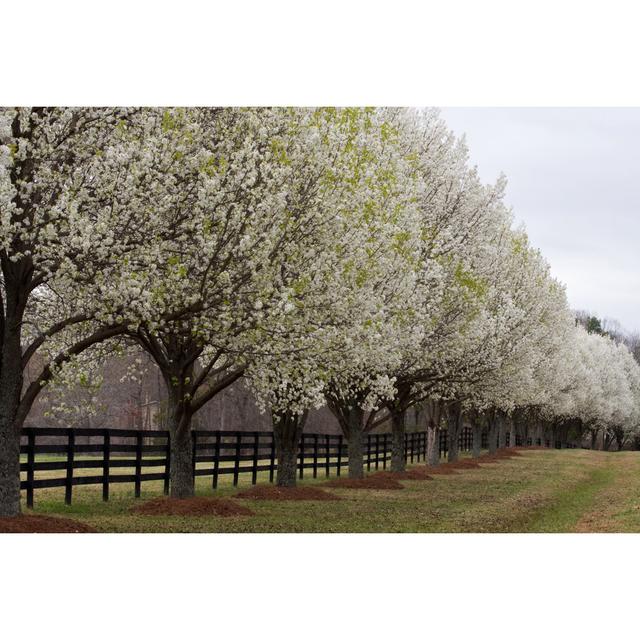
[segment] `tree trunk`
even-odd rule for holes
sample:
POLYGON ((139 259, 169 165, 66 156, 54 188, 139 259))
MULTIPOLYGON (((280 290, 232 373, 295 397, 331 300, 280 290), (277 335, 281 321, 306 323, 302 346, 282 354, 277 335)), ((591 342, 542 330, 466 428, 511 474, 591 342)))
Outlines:
MULTIPOLYGON (((2 363, 0 369, 0 517, 10 517, 19 515, 21 511, 20 504, 20 434, 23 420, 18 419, 23 380, 22 366, 21 362, 22 352, 20 341, 20 321, 8 313, 4 325, 4 332, 2 336, 2 363)), ((7 301, 7 309, 11 302, 7 301)))
POLYGON ((430 466, 437 466, 440 460, 439 443, 439 428, 428 422, 427 429, 427 464, 430 466))
POLYGON ((559 440, 561 444, 561 448, 567 449, 569 430, 569 425, 566 424, 559 427, 559 440))
MULTIPOLYGON (((15 516, 20 515, 20 430, 16 428, 14 422, 3 415, 0 419, 0 517, 15 516)), ((0 413, 4 414, 3 408, 0 408, 0 413)))
POLYGON ((494 454, 497 450, 498 426, 498 417, 495 415, 491 415, 488 420, 489 424, 488 435, 488 449, 490 454, 494 454))
POLYGON ((509 418, 510 432, 510 447, 516 447, 517 435, 517 430, 516 421, 514 417, 509 418))
POLYGON ((497 416, 498 426, 498 438, 499 442, 498 444, 499 448, 506 448, 506 420, 504 415, 501 414, 497 416))
POLYGON ((438 466, 440 461, 439 440, 439 432, 442 407, 440 401, 434 400, 430 400, 425 405, 425 412, 427 432, 427 466, 438 466))
POLYGON ((392 426, 392 441, 391 472, 398 473, 404 472, 406 467, 405 460, 405 427, 406 411, 391 412, 392 426))
POLYGON ((170 475, 171 487, 170 493, 171 497, 180 499, 192 497, 194 493, 193 461, 192 454, 192 441, 190 423, 185 427, 173 428, 170 422, 171 442, 170 475))
POLYGON ((364 437, 364 411, 360 406, 360 400, 356 398, 344 399, 338 394, 329 393, 326 397, 328 406, 336 418, 347 441, 348 459, 348 478, 359 479, 364 477, 364 463, 363 459, 364 451, 363 443, 364 437))
POLYGON ((448 442, 448 462, 454 462, 458 460, 459 454, 459 436, 462 423, 462 419, 461 402, 455 401, 447 404, 446 414, 447 420, 448 442))
POLYGON ((167 421, 171 439, 170 454, 170 497, 182 499, 194 496, 194 482, 192 448, 191 421, 191 415, 185 408, 185 399, 181 394, 180 389, 170 387, 167 402, 167 421))
POLYGON ((272 418, 277 460, 277 466, 276 485, 286 487, 296 486, 297 460, 300 440, 307 414, 274 413, 272 418))
POLYGON ((624 431, 620 428, 616 428, 614 432, 617 447, 617 451, 622 451, 623 448, 625 444, 625 435, 624 431))
POLYGON ((531 432, 529 419, 525 418, 521 423, 522 437, 522 446, 529 446, 528 441, 531 437, 532 444, 533 444, 531 432))
POLYGON ((473 424, 472 429, 473 434, 472 451, 472 458, 479 458, 481 454, 482 436, 483 428, 482 424, 479 420, 475 420, 473 424))
POLYGON ((354 479, 360 479, 364 477, 364 463, 363 459, 364 451, 364 439, 363 424, 364 412, 359 406, 351 407, 348 411, 348 477, 354 479))

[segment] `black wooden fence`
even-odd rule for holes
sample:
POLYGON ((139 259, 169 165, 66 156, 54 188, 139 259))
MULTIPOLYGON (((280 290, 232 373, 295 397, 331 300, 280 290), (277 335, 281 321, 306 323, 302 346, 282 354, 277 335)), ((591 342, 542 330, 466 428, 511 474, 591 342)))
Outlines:
MULTIPOLYGON (((103 501, 109 499, 110 485, 116 483, 133 483, 136 498, 140 496, 142 482, 162 481, 165 494, 169 491, 170 469, 170 434, 164 430, 87 429, 77 428, 25 428, 22 433, 20 470, 27 475, 21 482, 21 489, 26 490, 27 506, 33 506, 35 489, 64 487, 66 504, 71 504, 74 485, 101 485, 103 501), (42 477, 42 472, 64 472, 53 477, 42 477)), ((262 431, 221 431, 200 430, 192 432, 194 477, 211 477, 212 488, 217 488, 220 475, 231 475, 235 487, 241 474, 250 474, 252 484, 256 484, 259 472, 269 473, 269 481, 273 482, 277 466, 273 433, 262 431)), ((298 472, 301 479, 310 474, 315 478, 319 474, 340 476, 342 469, 348 465, 347 444, 342 435, 302 434, 298 455, 298 472)), ((367 470, 386 469, 391 457, 391 434, 367 434, 364 449, 364 460, 367 470)), ((410 463, 425 461, 427 452, 427 432, 414 432, 405 434, 405 460, 410 463)), ((466 427, 459 435, 459 449, 468 452, 472 447, 472 430, 466 427)), ((448 450, 448 438, 446 430, 439 430, 439 454, 446 457, 448 450)), ((486 434, 482 447, 487 446, 486 434)))

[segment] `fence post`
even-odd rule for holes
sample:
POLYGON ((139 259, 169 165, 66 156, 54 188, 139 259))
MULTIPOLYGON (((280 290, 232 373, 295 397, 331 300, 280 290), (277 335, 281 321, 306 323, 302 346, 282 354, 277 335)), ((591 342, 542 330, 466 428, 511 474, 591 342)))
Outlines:
POLYGON ((379 466, 379 453, 380 449, 379 444, 379 439, 380 435, 379 434, 375 434, 375 469, 378 470, 379 466))
POLYGON ((269 476, 269 480, 272 484, 274 481, 274 477, 276 464, 275 460, 276 456, 275 447, 275 441, 273 431, 270 435, 271 440, 270 441, 270 463, 269 476))
POLYGON ((102 497, 103 501, 109 501, 109 486, 110 464, 110 448, 111 450, 110 435, 108 429, 105 429, 103 433, 103 466, 102 470, 103 474, 102 489, 102 497))
POLYGON ((330 474, 330 436, 326 434, 325 439, 325 474, 327 478, 330 474))
POLYGON ((220 461, 221 443, 221 434, 218 430, 215 435, 215 441, 213 469, 212 486, 213 489, 216 489, 218 484, 219 466, 220 461))
POLYGON ((343 437, 344 436, 340 435, 338 437, 338 443, 337 466, 337 476, 339 477, 341 474, 342 457, 343 437))
POLYGON ((387 462, 388 440, 388 434, 386 433, 384 434, 383 435, 383 470, 385 470, 387 466, 387 462))
POLYGON ((255 485, 257 482, 258 452, 259 434, 255 433, 254 435, 253 448, 252 484, 255 485))
POLYGON ((313 478, 317 478, 318 458, 318 434, 314 434, 313 439, 314 446, 313 455, 313 478))
POLYGON ((233 486, 237 486, 239 477, 240 458, 241 442, 241 434, 237 432, 236 436, 235 449, 234 463, 233 486))
POLYGON ((366 452, 367 462, 367 471, 371 471, 371 436, 369 433, 367 436, 366 444, 367 448, 366 452))
POLYGON ((301 434, 299 453, 299 479, 303 479, 304 468, 305 452, 305 433, 301 434))
POLYGON ((27 508, 33 508, 34 502, 34 479, 35 471, 34 467, 35 461, 35 432, 30 428, 27 433, 28 440, 27 457, 27 508))
POLYGON ((75 432, 71 429, 69 429, 68 433, 67 454, 65 488, 65 504, 70 505, 72 501, 73 471, 75 447, 75 432))
POLYGON ((141 491, 142 453, 142 432, 139 431, 136 435, 136 452, 135 475, 135 497, 139 499, 141 491))

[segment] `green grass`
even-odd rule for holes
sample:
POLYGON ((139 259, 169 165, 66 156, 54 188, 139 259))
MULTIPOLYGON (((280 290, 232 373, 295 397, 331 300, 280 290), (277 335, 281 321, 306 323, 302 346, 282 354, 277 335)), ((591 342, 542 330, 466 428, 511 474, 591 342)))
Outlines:
POLYGON ((598 498, 599 494, 615 480, 617 470, 615 465, 608 464, 603 467, 595 467, 589 471, 586 478, 580 480, 578 484, 567 492, 561 484, 553 494, 553 499, 547 507, 534 514, 527 526, 527 530, 538 532, 559 532, 572 530, 577 524, 584 514, 590 510, 598 498))
MULTIPOLYGON (((101 502, 101 487, 84 486, 74 487, 73 505, 64 506, 62 489, 35 491, 36 513, 73 517, 105 532, 554 532, 577 531, 640 531, 640 452, 609 453, 575 450, 526 451, 522 456, 450 475, 435 476, 433 481, 401 481, 405 489, 392 491, 358 490, 326 488, 343 499, 335 502, 241 501, 255 512, 254 516, 231 517, 152 517, 133 514, 129 511, 137 502, 131 485, 112 485, 110 502, 101 502)), ((213 492, 210 478, 198 478, 197 494, 231 497, 236 493, 231 476, 221 476, 219 489, 213 492)), ((162 482, 144 483, 142 500, 162 494, 162 482)), ((310 479, 304 478, 303 485, 321 485, 326 478, 310 479)), ((250 474, 243 474, 239 488, 250 486, 250 474)), ((262 473, 258 482, 267 482, 268 474, 262 473)))

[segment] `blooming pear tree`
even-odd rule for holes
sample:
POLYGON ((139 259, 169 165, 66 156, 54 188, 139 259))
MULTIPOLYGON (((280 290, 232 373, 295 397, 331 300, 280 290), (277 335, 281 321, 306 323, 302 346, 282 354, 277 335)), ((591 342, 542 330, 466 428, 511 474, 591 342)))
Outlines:
POLYGON ((604 447, 608 448, 615 436, 620 448, 638 429, 638 384, 640 368, 625 344, 617 344, 607 336, 589 333, 578 325, 568 338, 562 359, 554 365, 554 385, 548 387, 549 392, 541 409, 542 417, 551 427, 554 432, 561 426, 568 423, 575 423, 580 433, 586 431, 592 434, 592 447, 599 432, 603 434, 604 447))
POLYGON ((294 347, 287 353, 284 345, 274 346, 274 332, 264 340, 273 351, 258 356, 250 366, 248 379, 264 405, 272 410, 278 457, 278 484, 289 485, 295 483, 295 460, 299 438, 308 408, 328 403, 341 425, 349 446, 349 471, 351 476, 362 477, 362 433, 364 412, 392 390, 391 382, 385 374, 383 364, 394 357, 395 319, 402 314, 414 292, 411 233, 414 223, 409 189, 400 187, 407 176, 405 161, 394 130, 398 109, 334 114, 332 127, 340 134, 346 114, 350 129, 339 158, 324 170, 329 171, 331 191, 323 194, 316 206, 317 223, 297 251, 300 261, 291 253, 284 268, 306 287, 295 296, 295 308, 280 324, 279 340, 294 347))
MULTIPOLYGON (((456 141, 433 112, 415 113, 406 131, 414 152, 414 166, 418 181, 417 193, 419 241, 419 257, 415 274, 416 286, 411 311, 412 331, 402 330, 405 336, 396 367, 386 373, 394 380, 395 393, 384 403, 392 422, 393 439, 392 470, 401 471, 404 467, 404 417, 408 407, 428 400, 431 409, 425 413, 430 416, 442 413, 432 405, 451 393, 452 386, 466 380, 472 374, 474 346, 487 338, 478 328, 486 306, 487 271, 496 270, 492 243, 503 231, 508 215, 502 203, 504 184, 502 180, 494 186, 482 186, 475 170, 468 167, 468 153, 463 141, 456 141)), ((430 458, 434 463, 435 435, 440 421, 432 418, 428 423, 430 458)), ((454 410, 455 418, 451 432, 460 425, 460 404, 455 399, 449 409, 454 410)))
MULTIPOLYGON (((381 261, 380 256, 388 243, 375 243, 381 225, 397 232, 398 226, 388 220, 399 215, 388 203, 395 174, 384 164, 388 136, 374 109, 196 109, 156 111, 148 137, 139 137, 135 129, 127 139, 129 155, 136 158, 154 157, 155 172, 143 171, 135 200, 153 202, 154 210, 175 233, 160 243, 156 271, 162 275, 154 291, 163 311, 173 313, 174 320, 153 320, 139 323, 130 335, 150 354, 162 371, 169 394, 169 423, 172 445, 172 496, 183 497, 193 494, 191 418, 206 402, 242 376, 251 362, 255 389, 264 389, 271 380, 286 390, 281 400, 293 400, 300 385, 315 387, 317 375, 305 371, 287 352, 307 354, 312 334, 320 350, 353 342, 344 326, 366 324, 370 315, 359 291, 381 261), (277 374, 260 375, 258 361, 272 369, 278 356, 282 363, 277 374), (295 373, 295 383, 285 372, 295 373)), ((276 440, 292 449, 301 429, 300 403, 272 402, 275 392, 267 392, 277 428, 276 440)), ((375 311, 380 317, 382 304, 379 298, 375 311)), ((303 388, 302 397, 316 396, 303 388)), ((290 474, 282 474, 282 481, 290 482, 290 474)))
POLYGON ((120 157, 120 132, 134 111, 118 109, 2 108, 0 112, 0 363, 0 515, 16 515, 20 511, 19 474, 20 429, 37 395, 61 368, 97 344, 123 333, 127 325, 146 313, 151 302, 153 279, 147 259, 155 247, 147 242, 153 211, 136 214, 119 206, 120 198, 134 179, 120 157), (26 385, 24 372, 30 365, 36 369, 26 385))

